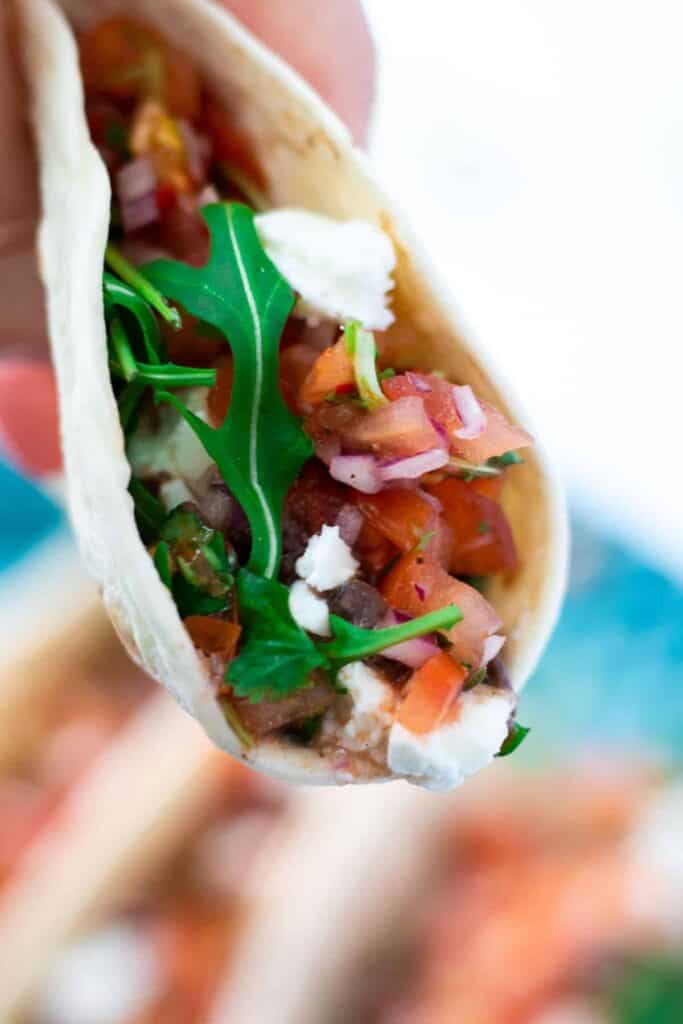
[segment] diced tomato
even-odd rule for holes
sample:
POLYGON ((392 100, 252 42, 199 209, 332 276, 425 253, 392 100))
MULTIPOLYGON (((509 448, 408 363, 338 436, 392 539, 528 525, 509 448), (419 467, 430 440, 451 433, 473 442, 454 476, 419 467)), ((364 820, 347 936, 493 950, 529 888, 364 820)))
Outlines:
POLYGON ((82 34, 79 40, 81 64, 86 92, 90 93, 99 92, 114 98, 123 100, 158 99, 175 115, 193 121, 198 117, 200 106, 200 81, 193 63, 180 51, 168 45, 161 35, 151 28, 118 15, 101 22, 82 34))
POLYGON ((466 669, 445 652, 441 652, 432 657, 414 672, 408 685, 408 692, 399 709, 397 721, 412 733, 423 734, 431 732, 457 714, 456 702, 468 673, 466 669))
POLYGON ((287 512, 312 535, 318 533, 324 525, 334 525, 342 507, 348 500, 348 493, 346 488, 331 478, 325 467, 317 459, 312 459, 306 464, 289 491, 286 500, 287 512))
POLYGON ((437 511, 421 491, 399 488, 389 488, 374 495, 366 495, 354 491, 354 500, 367 522, 399 548, 403 552, 411 551, 424 535, 436 529, 439 517, 437 511))
POLYGON ((154 226, 160 247, 172 254, 175 258, 194 266, 202 266, 207 262, 209 254, 209 232, 193 198, 185 193, 178 193, 176 201, 163 216, 160 224, 154 226))
POLYGON ((509 424, 503 415, 487 402, 479 400, 487 418, 487 423, 483 433, 477 438, 466 441, 451 434, 451 448, 458 456, 473 464, 483 463, 488 459, 516 449, 527 447, 533 443, 533 438, 523 429, 509 424))
POLYGON ((183 311, 182 326, 179 331, 162 321, 160 327, 170 361, 180 365, 198 367, 212 367, 224 356, 229 355, 229 346, 224 337, 199 324, 197 319, 183 311))
POLYGON ((232 392, 233 378, 233 361, 231 355, 225 355, 216 364, 217 375, 216 383, 209 393, 207 405, 211 421, 216 428, 223 423, 229 407, 232 392))
POLYGON ((308 405, 316 405, 323 401, 329 394, 341 393, 338 389, 354 385, 354 369, 352 360, 347 351, 345 339, 343 338, 319 355, 303 383, 299 396, 301 404, 308 405))
POLYGON ((157 186, 155 194, 156 203, 161 217, 164 217, 175 205, 177 201, 177 191, 173 186, 167 183, 162 183, 157 186))
POLYGON ((314 404, 305 395, 306 384, 309 379, 321 357, 316 349, 305 343, 300 342, 289 346, 280 353, 280 386, 284 399, 290 410, 296 413, 301 413, 306 405, 314 404))
POLYGON ((421 398, 408 396, 398 399, 370 413, 364 415, 343 434, 342 438, 348 445, 357 449, 374 451, 381 456, 389 458, 410 456, 440 446, 442 440, 427 416, 421 398))
POLYGON ((453 644, 452 653, 462 662, 474 668, 478 667, 483 653, 484 639, 498 631, 502 624, 495 610, 478 591, 450 575, 428 553, 414 552, 402 556, 397 564, 383 579, 380 586, 381 594, 391 606, 413 616, 417 616, 453 604, 457 605, 463 616, 463 620, 447 632, 448 637, 453 644))
POLYGON ((374 574, 381 573, 386 567, 399 553, 399 549, 366 520, 365 520, 353 549, 355 555, 361 562, 364 568, 374 574))
POLYGON ((364 416, 363 412, 354 402, 342 402, 338 403, 322 402, 305 418, 305 430, 315 443, 326 442, 334 438, 344 438, 364 416))
POLYGON ((500 475, 488 477, 479 477, 467 482, 467 486, 473 490, 489 498, 493 501, 499 501, 500 499, 505 479, 505 473, 501 471, 500 475))
POLYGON ((206 655, 216 654, 227 661, 235 655, 241 633, 241 627, 236 623, 213 618, 209 616, 190 616, 184 619, 184 624, 194 645, 206 655))
POLYGON ((460 427, 461 423, 456 410, 451 383, 432 374, 423 374, 411 371, 385 380, 382 384, 383 393, 393 402, 402 397, 414 396, 422 399, 428 416, 435 420, 449 432, 460 427))
POLYGON ((253 144, 244 128, 240 125, 238 115, 227 110, 208 98, 205 103, 202 114, 202 128, 212 141, 215 160, 236 167, 258 188, 263 190, 266 186, 266 180, 254 154, 253 144))
POLYGON ((476 490, 469 484, 459 479, 451 478, 437 484, 431 485, 428 489, 443 505, 445 516, 453 531, 453 544, 449 568, 452 572, 462 575, 484 575, 515 570, 518 565, 516 547, 508 521, 500 505, 476 490))

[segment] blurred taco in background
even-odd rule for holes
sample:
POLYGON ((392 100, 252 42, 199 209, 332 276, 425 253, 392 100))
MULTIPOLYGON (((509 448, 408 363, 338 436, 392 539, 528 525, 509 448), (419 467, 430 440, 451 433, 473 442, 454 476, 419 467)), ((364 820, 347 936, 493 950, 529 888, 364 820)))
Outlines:
POLYGON ((515 721, 517 694, 540 654, 558 611, 567 557, 564 513, 556 482, 477 351, 463 341, 430 269, 378 188, 342 126, 304 83, 217 6, 202 0, 126 4, 16 0, 40 158, 44 215, 40 238, 72 518, 86 562, 100 585, 110 616, 133 656, 181 702, 219 746, 260 770, 291 781, 335 784, 401 778, 432 788, 449 788, 521 742, 526 731, 515 721))

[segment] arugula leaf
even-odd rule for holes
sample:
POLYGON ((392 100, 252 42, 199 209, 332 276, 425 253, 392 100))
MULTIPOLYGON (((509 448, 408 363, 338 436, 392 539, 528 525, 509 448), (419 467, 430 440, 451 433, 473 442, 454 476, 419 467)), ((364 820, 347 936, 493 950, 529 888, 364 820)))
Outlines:
POLYGON ((367 629, 356 626, 334 615, 330 615, 330 623, 334 639, 330 642, 319 645, 319 651, 324 654, 330 668, 334 675, 346 664, 374 655, 393 645, 440 630, 449 629, 462 620, 462 613, 454 604, 445 607, 398 625, 382 629, 367 629))
POLYGON ((388 400, 382 391, 377 375, 376 361, 377 351, 373 334, 365 330, 359 322, 354 320, 346 323, 344 327, 346 349, 353 361, 354 374, 358 391, 364 406, 371 411, 388 404, 388 400))
POLYGON ((296 624, 289 610, 289 591, 281 583, 258 576, 246 570, 241 570, 237 581, 240 616, 246 637, 239 655, 228 666, 226 679, 238 697, 248 698, 252 704, 264 699, 276 700, 284 698, 304 686, 311 672, 317 668, 325 667, 326 661, 309 636, 296 624))
POLYGON ((134 317, 142 338, 148 361, 153 364, 159 364, 161 360, 160 356, 161 344, 160 333, 157 321, 148 302, 137 292, 127 284, 105 271, 103 275, 103 291, 106 320, 110 321, 115 311, 121 308, 125 309, 134 317))
POLYGON ((235 362, 231 404, 225 422, 216 430, 191 413, 173 394, 157 392, 157 399, 174 405, 194 431, 248 517, 252 534, 252 546, 248 569, 271 580, 277 575, 281 554, 281 517, 285 494, 304 462, 313 454, 313 446, 297 419, 289 412, 280 393, 278 369, 280 336, 294 304, 294 293, 267 257, 254 227, 254 214, 249 208, 237 203, 204 206, 201 212, 211 233, 210 260, 200 269, 175 261, 158 261, 145 266, 146 278, 195 316, 219 329, 229 342, 235 362))
POLYGON ((508 734, 499 752, 496 757, 504 757, 508 756, 518 749, 521 744, 523 743, 530 731, 530 727, 525 727, 513 720, 509 727, 508 734))
POLYGON ((137 293, 168 323, 177 330, 182 326, 182 320, 177 310, 169 305, 159 290, 149 281, 144 273, 130 262, 115 245, 109 243, 105 250, 105 263, 125 282, 137 293))

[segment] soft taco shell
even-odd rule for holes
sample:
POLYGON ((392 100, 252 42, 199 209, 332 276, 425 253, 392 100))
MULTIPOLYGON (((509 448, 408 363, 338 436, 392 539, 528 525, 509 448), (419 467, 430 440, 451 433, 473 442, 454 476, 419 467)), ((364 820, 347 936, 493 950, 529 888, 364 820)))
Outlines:
MULTIPOLYGON (((147 671, 166 686, 220 747, 271 775, 296 782, 333 783, 341 781, 319 753, 270 740, 245 753, 223 716, 204 668, 138 534, 127 489, 130 472, 109 377, 100 274, 108 231, 110 188, 106 170, 90 139, 83 109, 83 94, 75 39, 64 14, 77 28, 119 10, 154 26, 191 57, 215 97, 238 115, 266 181, 266 193, 273 206, 298 206, 339 218, 362 218, 380 225, 394 241, 397 257, 393 306, 397 321, 388 334, 392 364, 439 370, 472 386, 477 393, 516 420, 526 422, 496 382, 481 352, 461 337, 455 316, 437 277, 396 212, 376 184, 364 156, 355 149, 344 126, 294 72, 260 44, 218 5, 205 0, 129 0, 117 3, 104 0, 17 0, 20 40, 31 98, 38 149, 44 214, 40 234, 40 256, 47 297, 51 341, 60 397, 62 437, 72 520, 87 567, 99 583, 110 615, 127 648, 147 671)), ((509 638, 504 657, 517 690, 532 672, 558 613, 566 568, 567 536, 563 504, 554 475, 536 447, 506 486, 505 507, 517 540, 522 568, 512 579, 495 581, 488 595, 501 616, 509 638)))

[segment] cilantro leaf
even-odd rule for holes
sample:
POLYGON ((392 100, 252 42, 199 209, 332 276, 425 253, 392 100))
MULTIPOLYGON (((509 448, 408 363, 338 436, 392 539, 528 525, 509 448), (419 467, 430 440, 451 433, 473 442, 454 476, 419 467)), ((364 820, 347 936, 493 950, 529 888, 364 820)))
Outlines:
POLYGON ((524 461, 513 449, 499 456, 494 456, 488 459, 487 465, 494 468, 504 468, 511 465, 516 465, 523 464, 524 461))
POLYGON ((145 266, 145 277, 190 313, 219 329, 228 341, 233 354, 234 374, 231 403, 225 422, 216 430, 191 413, 173 394, 157 392, 157 399, 173 404, 195 432, 248 517, 253 539, 248 569, 269 579, 276 577, 281 555, 281 517, 285 494, 304 462, 312 455, 313 447, 297 419, 289 412, 280 393, 278 367, 280 337, 294 304, 294 293, 267 257, 254 227, 252 210, 238 203, 206 205, 201 211, 211 234, 211 254, 206 265, 197 269, 176 261, 157 261, 145 266))
POLYGON ((525 727, 513 720, 509 727, 508 734, 499 752, 496 757, 504 757, 508 756, 518 749, 521 744, 523 743, 530 731, 530 727, 525 727))
POLYGON ((320 645, 319 650, 324 654, 334 675, 346 664, 374 655, 393 645, 443 629, 449 629, 462 620, 462 612, 454 605, 449 605, 440 609, 398 625, 382 629, 367 629, 356 626, 334 615, 330 615, 330 623, 334 639, 330 642, 320 645))
POLYGON ((252 704, 264 699, 277 700, 288 696, 305 685, 311 672, 317 668, 325 667, 325 659, 309 636, 296 624, 289 610, 289 592, 285 586, 274 580, 266 579, 243 569, 238 576, 238 595, 241 621, 245 630, 246 638, 239 655, 228 667, 226 677, 236 696, 248 698, 252 704))

